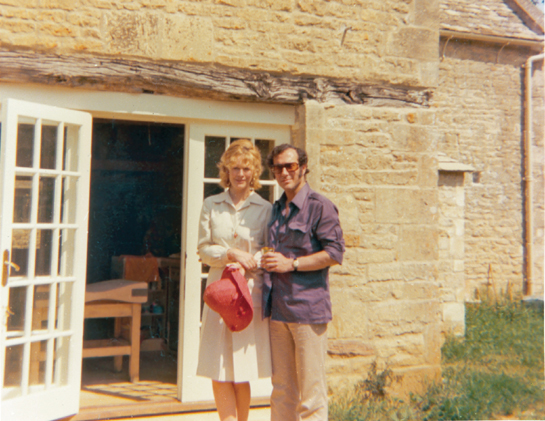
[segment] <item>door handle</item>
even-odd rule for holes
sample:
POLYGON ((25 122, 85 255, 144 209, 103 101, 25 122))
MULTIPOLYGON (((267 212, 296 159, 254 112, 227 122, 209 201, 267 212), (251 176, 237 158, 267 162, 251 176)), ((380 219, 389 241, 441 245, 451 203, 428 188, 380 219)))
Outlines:
POLYGON ((7 284, 7 282, 9 275, 9 268, 11 267, 15 269, 15 271, 19 271, 20 267, 16 264, 10 261, 9 254, 9 250, 6 249, 3 254, 2 280, 1 284, 4 288, 7 284))

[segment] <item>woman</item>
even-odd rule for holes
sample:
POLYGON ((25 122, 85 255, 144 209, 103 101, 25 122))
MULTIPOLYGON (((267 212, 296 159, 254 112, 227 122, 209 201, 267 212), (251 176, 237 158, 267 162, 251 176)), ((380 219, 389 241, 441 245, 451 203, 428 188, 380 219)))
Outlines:
POLYGON ((205 305, 203 318, 197 375, 211 378, 216 405, 221 421, 244 421, 248 419, 251 394, 249 380, 270 377, 271 371, 268 319, 261 320, 261 298, 262 272, 254 255, 265 245, 267 237, 267 225, 271 212, 271 204, 253 191, 260 188, 259 177, 262 171, 261 156, 258 149, 246 138, 232 143, 222 156, 218 165, 220 172, 221 186, 229 189, 223 193, 206 198, 201 212, 198 249, 202 262, 210 266, 207 285, 219 280, 225 267, 230 264, 237 265, 247 280, 254 306, 254 318, 250 325, 240 332, 231 332, 218 314, 205 305))

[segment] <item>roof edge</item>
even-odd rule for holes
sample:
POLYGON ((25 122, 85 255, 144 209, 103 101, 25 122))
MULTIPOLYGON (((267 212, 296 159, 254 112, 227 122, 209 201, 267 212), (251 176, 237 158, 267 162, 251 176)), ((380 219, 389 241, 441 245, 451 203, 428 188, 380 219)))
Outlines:
POLYGON ((545 31, 544 26, 544 13, 535 5, 529 0, 504 0, 513 10, 519 14, 519 16, 529 28, 535 32, 540 32, 540 35, 544 34, 545 31))

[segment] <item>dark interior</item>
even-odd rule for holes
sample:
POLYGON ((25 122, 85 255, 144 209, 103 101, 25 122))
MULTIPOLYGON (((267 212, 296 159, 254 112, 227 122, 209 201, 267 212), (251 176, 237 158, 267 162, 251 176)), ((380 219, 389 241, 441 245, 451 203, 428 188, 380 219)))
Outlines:
MULTIPOLYGON (((160 258, 180 254, 181 239, 184 126, 171 124, 95 119, 93 123, 88 247, 87 264, 87 283, 93 283, 112 279, 111 260, 113 256, 151 254, 160 258)), ((113 319, 91 319, 85 321, 85 339, 97 339, 107 337, 113 333, 113 319)), ((172 324, 177 324, 177 320, 172 320, 172 324)))

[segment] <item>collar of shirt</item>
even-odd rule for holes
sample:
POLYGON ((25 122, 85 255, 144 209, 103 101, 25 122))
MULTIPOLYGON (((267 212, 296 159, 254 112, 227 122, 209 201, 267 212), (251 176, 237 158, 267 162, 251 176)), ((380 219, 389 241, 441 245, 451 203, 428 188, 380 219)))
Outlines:
MULTIPOLYGON (((227 190, 225 192, 215 195, 212 199, 214 203, 220 203, 224 202, 230 205, 234 208, 236 208, 227 190)), ((253 190, 249 196, 244 202, 237 210, 243 209, 253 204, 259 205, 261 204, 258 196, 253 190)))
MULTIPOLYGON (((290 203, 290 207, 292 204, 300 210, 302 209, 310 193, 310 188, 308 184, 309 183, 305 183, 301 189, 296 195, 290 203)), ((274 204, 279 208, 280 212, 285 206, 287 199, 286 193, 284 192, 279 200, 274 204)))

